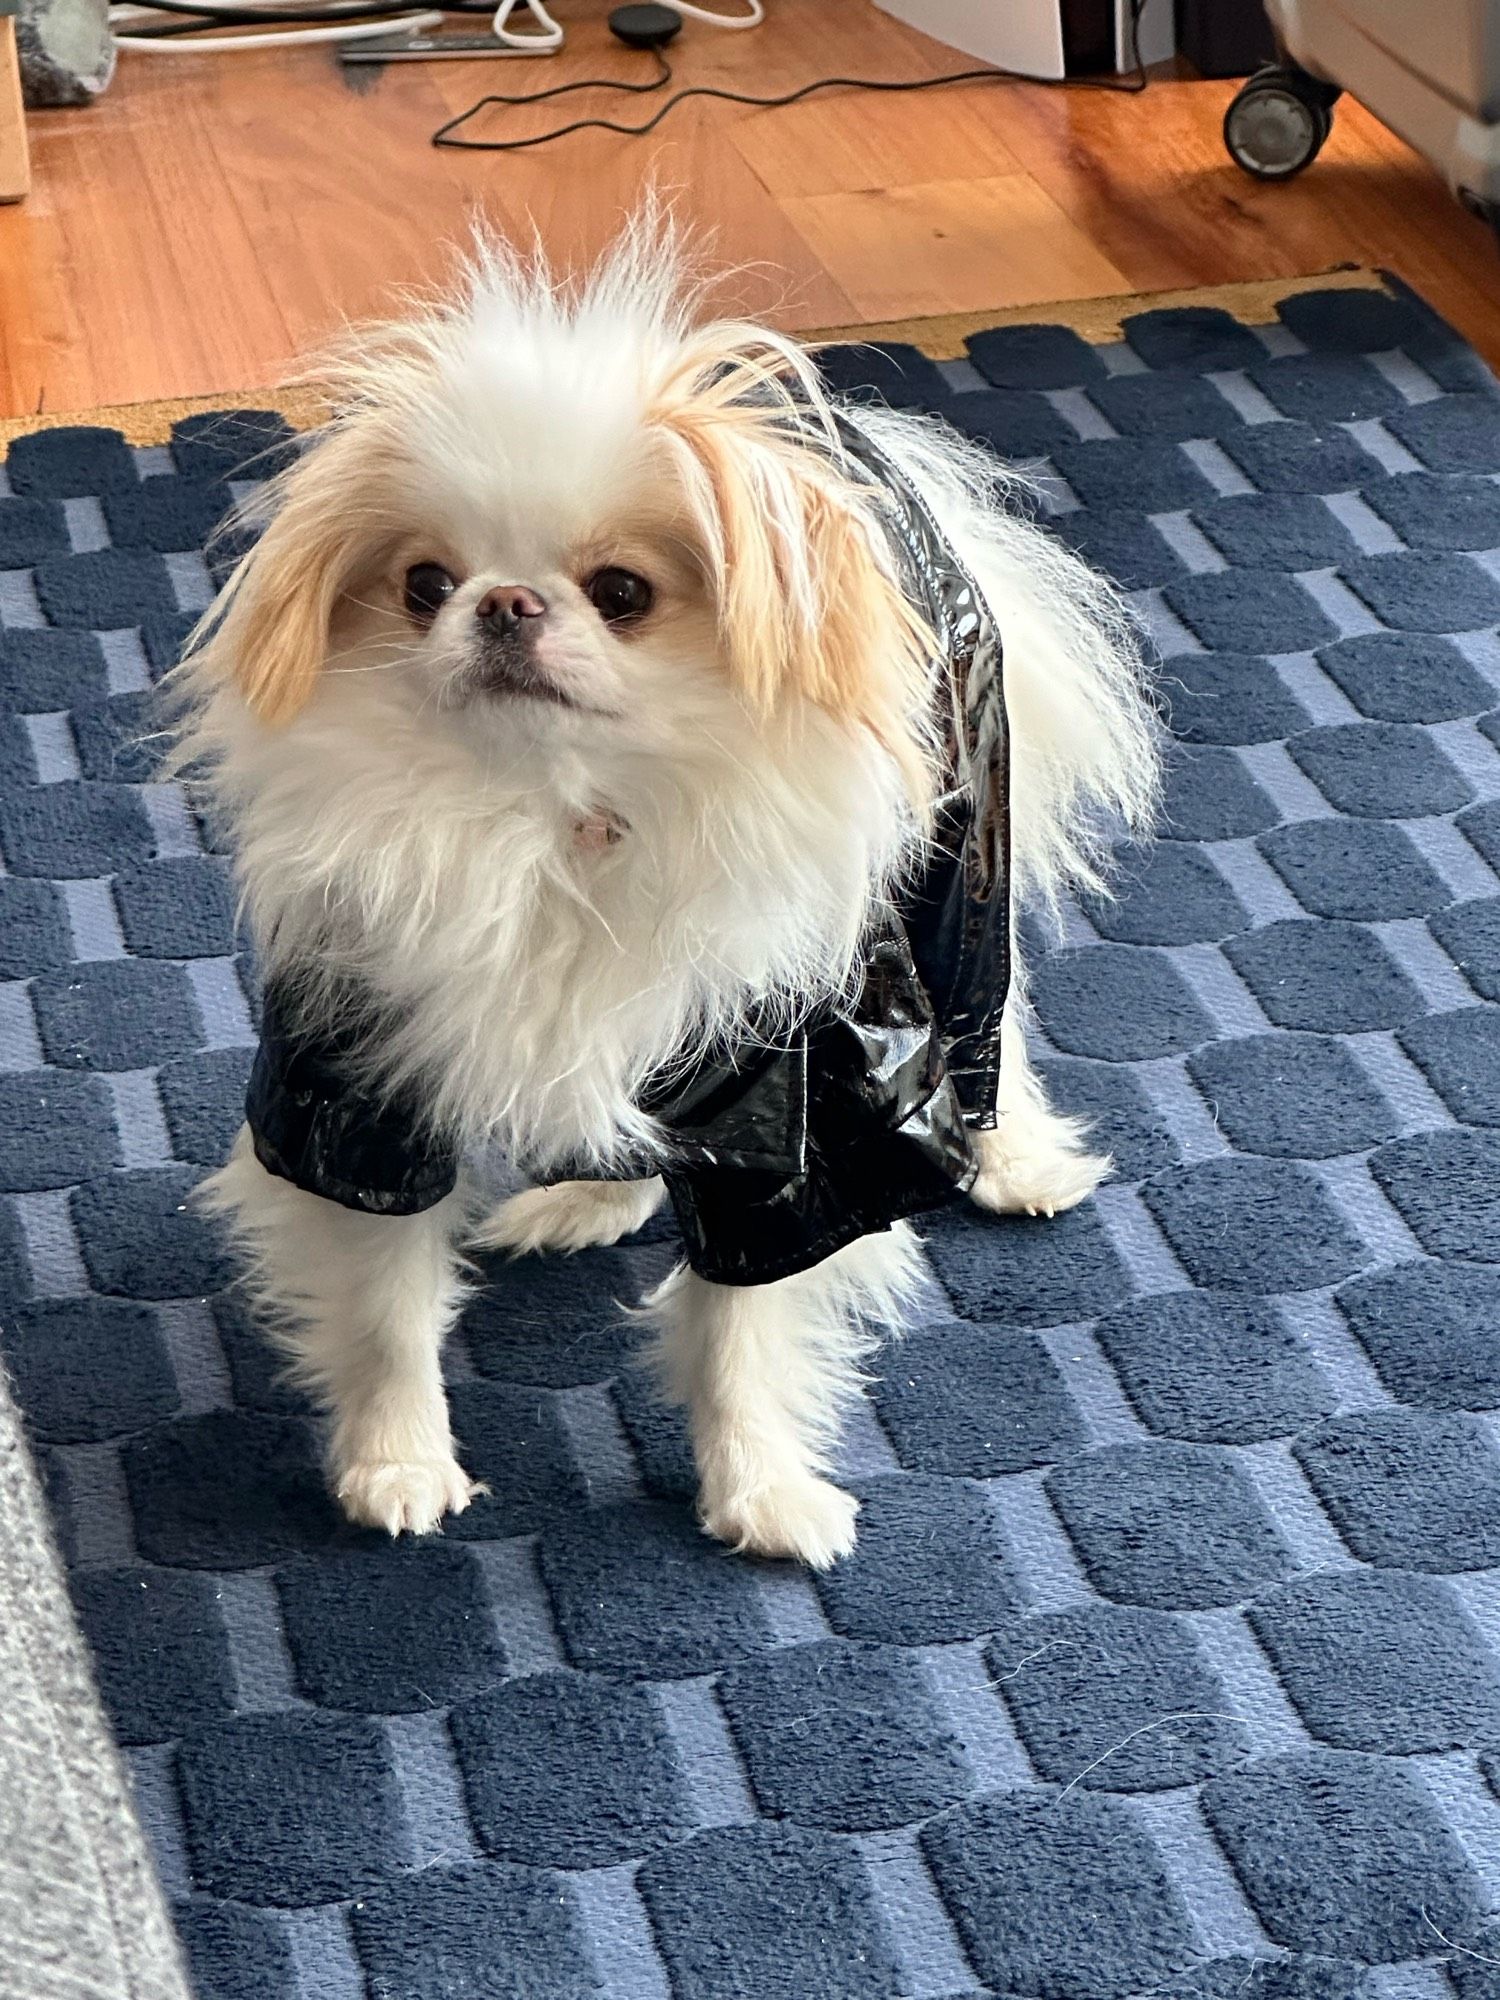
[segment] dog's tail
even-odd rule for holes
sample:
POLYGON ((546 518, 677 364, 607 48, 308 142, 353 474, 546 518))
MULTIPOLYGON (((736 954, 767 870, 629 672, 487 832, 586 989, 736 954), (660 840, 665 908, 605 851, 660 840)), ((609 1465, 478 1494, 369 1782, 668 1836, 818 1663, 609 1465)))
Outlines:
POLYGON ((1037 488, 942 424, 898 412, 861 412, 860 422, 917 483, 935 516, 983 590, 1000 629, 1011 753, 1012 888, 1016 899, 1055 913, 1066 891, 1105 891, 1110 857, 1121 836, 1146 837, 1160 802, 1161 731, 1151 696, 1142 633, 1119 592, 1037 522, 1037 488))

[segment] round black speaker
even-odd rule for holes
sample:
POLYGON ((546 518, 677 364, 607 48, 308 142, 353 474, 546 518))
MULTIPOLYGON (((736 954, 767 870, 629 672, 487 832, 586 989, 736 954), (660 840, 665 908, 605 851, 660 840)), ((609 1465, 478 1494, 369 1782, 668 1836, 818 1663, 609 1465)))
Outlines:
POLYGON ((654 0, 640 0, 640 4, 629 4, 616 7, 608 17, 608 27, 618 39, 630 46, 645 49, 662 47, 673 40, 681 30, 683 18, 667 5, 654 4, 654 0))

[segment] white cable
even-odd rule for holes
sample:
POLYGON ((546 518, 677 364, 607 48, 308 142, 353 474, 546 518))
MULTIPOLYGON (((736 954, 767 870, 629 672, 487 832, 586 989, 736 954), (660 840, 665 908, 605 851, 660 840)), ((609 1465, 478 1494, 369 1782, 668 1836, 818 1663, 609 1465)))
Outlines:
POLYGON ((221 36, 205 33, 202 37, 186 36, 164 38, 118 35, 114 37, 117 47, 142 53, 173 54, 225 53, 367 38, 401 29, 421 31, 441 25, 444 17, 440 12, 430 12, 390 17, 360 24, 288 29, 284 32, 221 36))
POLYGON ((726 16, 708 11, 685 0, 663 0, 679 16, 722 28, 735 30, 752 28, 761 24, 765 18, 763 0, 749 0, 751 12, 745 15, 726 16))
MULTIPOLYGON (((442 25, 445 16, 441 12, 428 11, 406 15, 393 15, 362 24, 297 27, 274 33, 257 32, 230 36, 212 33, 206 23, 204 34, 167 37, 115 34, 116 45, 124 49, 161 54, 225 53, 372 38, 402 29, 419 32, 442 25)), ((549 14, 544 0, 499 0, 491 28, 504 47, 548 53, 564 44, 564 28, 549 14), (519 33, 507 25, 519 5, 539 23, 540 32, 519 33)), ((730 30, 752 29, 765 19, 763 0, 748 0, 749 13, 726 17, 693 4, 691 0, 664 0, 681 17, 730 30)), ((149 17, 149 6, 138 11, 149 17)))
POLYGON ((543 0, 500 0, 492 21, 492 30, 501 43, 508 48, 548 52, 560 48, 564 41, 564 29, 548 12, 543 0), (530 14, 540 25, 540 32, 518 33, 506 25, 518 5, 526 6, 530 14))

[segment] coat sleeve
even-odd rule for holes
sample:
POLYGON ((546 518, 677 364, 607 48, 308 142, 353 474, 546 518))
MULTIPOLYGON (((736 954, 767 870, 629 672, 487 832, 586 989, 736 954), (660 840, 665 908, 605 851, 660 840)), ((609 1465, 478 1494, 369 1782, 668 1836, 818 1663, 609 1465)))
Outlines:
POLYGON ((812 1267, 862 1235, 887 1229, 895 1220, 940 1205, 971 1181, 975 1168, 963 1113, 947 1073, 937 1029, 900 928, 892 923, 871 939, 861 992, 851 1003, 828 1007, 806 1026, 804 1139, 799 1159, 757 1165, 753 1157, 724 1148, 682 1154, 662 1167, 692 1268, 703 1278, 734 1286, 766 1284, 812 1267))
POLYGON ((995 1123, 1004 1007, 1011 980, 1010 911, 1004 876, 982 871, 977 862, 983 833, 976 825, 972 797, 966 790, 942 804, 930 855, 919 877, 903 891, 901 906, 915 963, 930 998, 950 1080, 969 1126, 989 1130, 995 1123))
POLYGON ((285 991, 272 982, 264 997, 261 1040, 247 1089, 246 1116, 256 1157, 270 1173, 306 1191, 363 1212, 397 1215, 418 1213, 435 1205, 457 1185, 457 1149, 427 1133, 418 1104, 408 1094, 377 1095, 353 1079, 350 1034, 335 1028, 315 1026, 299 1019, 285 991))

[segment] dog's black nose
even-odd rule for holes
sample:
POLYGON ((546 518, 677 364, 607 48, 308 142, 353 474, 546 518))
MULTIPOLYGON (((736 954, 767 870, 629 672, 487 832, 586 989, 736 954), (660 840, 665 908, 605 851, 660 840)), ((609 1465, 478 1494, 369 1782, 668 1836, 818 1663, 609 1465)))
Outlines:
POLYGON ((498 637, 510 638, 522 631, 523 621, 541 618, 547 611, 546 601, 536 592, 525 585, 509 584, 491 588, 480 598, 475 608, 475 616, 498 637))

